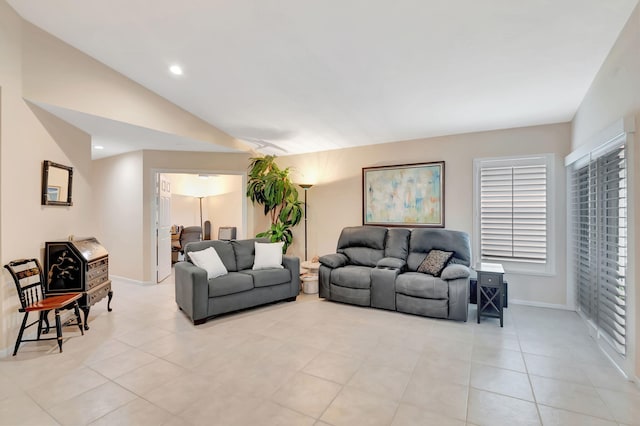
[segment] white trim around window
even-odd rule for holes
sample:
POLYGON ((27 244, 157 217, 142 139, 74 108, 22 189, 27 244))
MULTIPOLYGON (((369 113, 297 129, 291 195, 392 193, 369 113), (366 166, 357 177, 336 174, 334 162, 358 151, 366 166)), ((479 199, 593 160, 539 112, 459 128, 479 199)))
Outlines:
POLYGON ((553 212, 553 205, 555 198, 555 178, 553 153, 526 156, 474 159, 474 181, 473 214, 474 220, 473 256, 474 264, 481 262, 490 262, 501 263, 507 273, 542 275, 550 276, 555 274, 556 260, 555 245, 555 220, 553 212))

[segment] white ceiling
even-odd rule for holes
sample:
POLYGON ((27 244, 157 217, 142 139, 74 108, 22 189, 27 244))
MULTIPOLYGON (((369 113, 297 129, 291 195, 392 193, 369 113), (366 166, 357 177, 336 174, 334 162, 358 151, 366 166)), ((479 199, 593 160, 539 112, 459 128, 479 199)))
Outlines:
POLYGON ((269 0, 120 0, 98 1, 56 0, 7 0, 20 14, 31 22, 237 138, 249 141, 262 141, 282 148, 277 154, 307 152, 449 134, 570 121, 638 0, 325 0, 321 1, 269 0), (182 77, 171 77, 166 68, 176 62, 186 70, 182 77))
POLYGON ((94 160, 133 151, 144 150, 185 151, 204 152, 242 152, 230 148, 159 131, 104 118, 40 102, 32 102, 32 103, 91 135, 92 143, 91 155, 94 160), (96 146, 102 146, 104 149, 96 149, 96 146))

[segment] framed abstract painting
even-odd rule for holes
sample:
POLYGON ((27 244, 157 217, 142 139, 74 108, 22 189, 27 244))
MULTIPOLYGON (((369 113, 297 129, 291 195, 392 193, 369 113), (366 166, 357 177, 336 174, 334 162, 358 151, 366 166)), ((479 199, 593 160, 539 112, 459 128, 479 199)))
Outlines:
POLYGON ((363 225, 371 225, 407 227, 444 227, 444 179, 445 165, 444 161, 426 163, 373 167, 362 168, 363 200, 363 225))

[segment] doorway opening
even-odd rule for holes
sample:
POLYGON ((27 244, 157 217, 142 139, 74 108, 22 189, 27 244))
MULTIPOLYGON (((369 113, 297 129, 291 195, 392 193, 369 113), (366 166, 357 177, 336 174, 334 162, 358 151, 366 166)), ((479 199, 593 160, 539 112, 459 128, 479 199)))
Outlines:
POLYGON ((218 239, 219 228, 235 228, 237 239, 246 238, 247 228, 246 198, 244 193, 246 173, 221 172, 199 172, 155 171, 156 188, 155 195, 154 233, 156 254, 155 258, 156 282, 160 283, 172 274, 172 264, 183 259, 183 244, 197 239, 218 239))

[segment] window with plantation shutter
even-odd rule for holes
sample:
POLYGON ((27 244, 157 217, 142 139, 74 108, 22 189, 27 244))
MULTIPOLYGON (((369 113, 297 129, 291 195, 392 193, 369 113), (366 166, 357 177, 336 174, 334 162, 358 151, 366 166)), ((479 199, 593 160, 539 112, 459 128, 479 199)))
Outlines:
POLYGON ((479 159, 474 161, 476 196, 475 217, 476 215, 475 236, 477 261, 503 263, 507 269, 515 272, 548 273, 552 272, 548 246, 550 215, 548 210, 549 200, 550 171, 552 159, 551 154, 531 157, 488 159, 479 159))
POLYGON ((576 300, 579 312, 597 332, 598 337, 605 341, 621 356, 625 356, 627 344, 626 329, 626 299, 627 251, 628 247, 627 232, 627 162, 625 146, 626 135, 622 134, 602 146, 568 165, 571 227, 571 236, 570 240, 573 260, 572 280, 576 290, 576 300))

